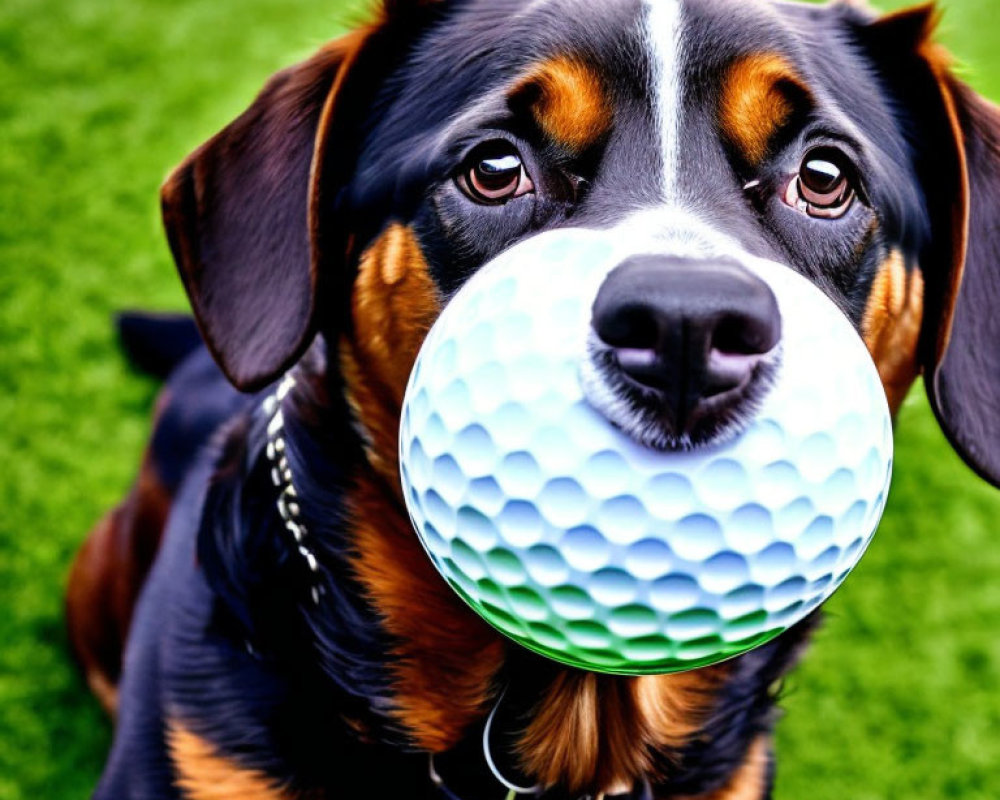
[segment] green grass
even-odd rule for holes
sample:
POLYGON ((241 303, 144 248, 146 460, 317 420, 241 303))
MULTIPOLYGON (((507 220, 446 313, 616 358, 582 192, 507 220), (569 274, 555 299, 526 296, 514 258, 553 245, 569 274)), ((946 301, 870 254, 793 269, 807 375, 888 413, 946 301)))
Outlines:
MULTIPOLYGON (((125 369, 112 337, 109 315, 121 307, 183 308, 184 301, 161 235, 155 192, 162 177, 182 156, 242 109, 269 73, 306 53, 351 20, 360 2, 169 0, 5 0, 0 28, 0 454, 0 798, 81 798, 93 787, 109 742, 110 729, 74 672, 67 653, 61 606, 66 571, 78 543, 101 513, 120 498, 130 482, 145 439, 155 385, 125 369)), ((1000 550, 995 545, 1000 497, 970 474, 948 450, 921 395, 915 393, 902 415, 895 489, 885 523, 859 570, 831 603, 829 622, 787 690, 788 719, 781 725, 779 799, 994 798, 1000 795, 1000 636, 1000 550)), ((1000 47, 991 22, 992 0, 947 1, 946 35, 981 90, 1000 98, 1000 47)))

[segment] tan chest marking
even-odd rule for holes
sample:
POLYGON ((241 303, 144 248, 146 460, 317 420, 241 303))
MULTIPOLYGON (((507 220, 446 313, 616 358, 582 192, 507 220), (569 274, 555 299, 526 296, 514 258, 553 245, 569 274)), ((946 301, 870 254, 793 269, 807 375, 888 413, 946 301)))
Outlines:
POLYGON ((598 793, 633 784, 653 769, 653 753, 682 746, 701 727, 716 701, 718 689, 729 670, 728 664, 671 675, 629 678, 568 671, 560 675, 536 710, 517 747, 524 770, 545 785, 560 783, 570 791, 598 793))
POLYGON ((395 649, 393 713, 423 751, 442 752, 457 744, 467 727, 486 715, 495 690, 494 677, 504 660, 504 645, 499 634, 467 607, 439 575, 419 543, 404 509, 373 475, 360 478, 349 497, 354 553, 351 560, 357 577, 380 616, 384 628, 399 641, 395 649))

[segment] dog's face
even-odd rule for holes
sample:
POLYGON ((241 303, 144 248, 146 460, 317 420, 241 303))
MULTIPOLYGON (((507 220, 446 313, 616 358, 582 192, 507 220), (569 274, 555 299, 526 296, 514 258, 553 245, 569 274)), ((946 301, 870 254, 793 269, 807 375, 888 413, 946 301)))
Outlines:
MULTIPOLYGON (((916 375, 922 296, 918 258, 931 236, 931 224, 905 129, 870 62, 842 44, 860 20, 846 10, 740 3, 621 2, 594 4, 557 0, 545 3, 467 4, 433 29, 381 94, 385 109, 367 135, 348 191, 348 204, 358 215, 349 228, 376 242, 368 258, 397 260, 396 252, 380 249, 379 236, 406 239, 431 296, 408 306, 439 307, 473 271, 516 242, 555 226, 597 227, 635 243, 635 258, 611 275, 595 302, 592 362, 585 370, 589 397, 614 423, 652 447, 695 446, 736 431, 765 390, 780 346, 780 322, 773 296, 741 263, 751 254, 784 264, 814 279, 869 338, 878 358, 887 359, 878 337, 886 324, 895 329, 891 361, 882 366, 895 406, 916 375), (387 233, 378 229, 387 218, 400 221, 387 233)), ((364 257, 354 320, 362 340, 373 315, 376 339, 392 325, 370 306, 385 308, 395 293, 385 282, 369 285, 364 257)), ((409 363, 396 348, 388 356, 404 375, 409 363)), ((364 352, 360 360, 369 363, 380 354, 364 352)))
POLYGON ((325 338, 373 472, 398 492, 396 442, 402 393, 420 344, 441 309, 474 271, 520 241, 559 226, 590 227, 634 245, 634 254, 609 275, 595 299, 589 363, 584 372, 589 398, 613 423, 651 447, 697 446, 737 431, 766 387, 781 346, 781 323, 770 288, 749 268, 755 258, 775 262, 811 278, 842 310, 868 343, 894 409, 923 369, 941 424, 971 465, 996 483, 1000 477, 1000 325, 989 306, 1000 297, 1000 255, 990 199, 1000 190, 994 111, 949 76, 944 58, 927 42, 932 24, 927 8, 881 19, 853 5, 814 6, 738 0, 395 0, 373 26, 328 46, 312 59, 277 76, 243 116, 192 156, 169 180, 163 194, 169 235, 203 332, 225 372, 241 388, 261 388, 296 361, 318 332, 325 338))
MULTIPOLYGON (((260 385, 293 360, 316 329, 345 337, 343 356, 355 407, 369 439, 383 440, 376 457, 392 460, 396 406, 372 413, 377 395, 398 401, 416 350, 438 310, 476 269, 520 240, 559 225, 593 227, 636 242, 636 260, 613 274, 596 302, 587 392, 612 422, 651 446, 695 446, 736 431, 764 390, 781 341, 774 297, 742 265, 744 257, 766 258, 803 273, 821 287, 864 335, 880 368, 892 407, 897 407, 922 366, 939 367, 948 338, 964 247, 964 151, 955 134, 957 89, 948 85, 943 61, 926 42, 930 26, 927 10, 876 21, 855 7, 667 0, 590 3, 550 0, 543 2, 397 3, 378 26, 339 43, 278 79, 246 114, 176 175, 166 194, 172 237, 207 338, 237 384, 260 385), (219 275, 214 261, 243 263, 240 280, 219 275)), ((960 432, 955 436, 965 450, 981 447, 960 432)))

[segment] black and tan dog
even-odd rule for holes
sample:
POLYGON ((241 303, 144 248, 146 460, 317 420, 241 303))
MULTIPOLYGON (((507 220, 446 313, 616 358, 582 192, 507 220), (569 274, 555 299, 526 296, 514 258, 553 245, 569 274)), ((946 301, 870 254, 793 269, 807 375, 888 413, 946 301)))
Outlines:
POLYGON ((970 466, 995 483, 1000 474, 1000 114, 951 76, 947 58, 930 40, 934 12, 927 8, 880 18, 853 4, 818 6, 738 0, 389 0, 377 21, 274 77, 246 113, 192 155, 166 182, 162 200, 169 238, 207 349, 183 320, 126 319, 126 342, 140 360, 169 376, 147 457, 132 495, 98 527, 78 558, 69 592, 70 631, 91 684, 118 721, 98 798, 504 798, 519 786, 551 798, 608 795, 756 800, 771 793, 774 687, 807 640, 813 620, 741 658, 690 673, 630 679, 572 671, 519 650, 471 613, 435 572, 412 532, 398 487, 397 430, 403 389, 420 343, 442 306, 475 270, 515 243, 556 226, 588 227, 635 244, 635 258, 610 274, 595 307, 591 399, 614 423, 647 444, 699 446, 737 428, 780 341, 780 321, 768 287, 743 267, 752 258, 780 263, 809 277, 836 302, 869 344, 894 409, 922 371, 941 425, 970 466), (298 492, 280 505, 275 482, 298 492))

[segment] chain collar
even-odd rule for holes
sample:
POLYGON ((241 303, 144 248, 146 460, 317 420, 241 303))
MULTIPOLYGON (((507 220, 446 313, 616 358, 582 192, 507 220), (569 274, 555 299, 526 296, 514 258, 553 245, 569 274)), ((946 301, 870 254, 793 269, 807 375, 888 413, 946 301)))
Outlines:
POLYGON ((271 468, 270 472, 272 483, 278 491, 277 509, 287 531, 292 537, 298 553, 305 561, 313 580, 310 595, 314 605, 319 605, 323 590, 321 583, 319 563, 308 541, 308 529, 301 520, 301 508, 287 456, 282 403, 295 386, 297 381, 288 373, 273 393, 264 400, 262 407, 264 414, 268 417, 266 455, 271 468))

